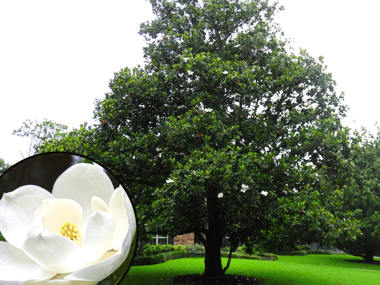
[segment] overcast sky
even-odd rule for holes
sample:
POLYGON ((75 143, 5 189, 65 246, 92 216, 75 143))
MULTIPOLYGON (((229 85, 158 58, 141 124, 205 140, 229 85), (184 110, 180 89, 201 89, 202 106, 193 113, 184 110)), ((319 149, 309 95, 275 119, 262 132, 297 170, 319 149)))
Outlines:
MULTIPOLYGON (((24 152, 28 150, 30 140, 12 135, 12 131, 19 128, 26 119, 36 119, 40 122, 45 118, 72 128, 77 127, 85 121, 92 123, 95 98, 103 99, 105 93, 109 91, 108 84, 114 73, 125 67, 133 67, 144 64, 142 49, 144 42, 142 37, 138 33, 140 23, 154 18, 148 1, 142 0, 75 1, 33 0, 0 1, 0 94, 1 98, 0 119, 0 157, 12 165, 22 159, 20 151, 24 152)), ((285 8, 276 20, 282 27, 286 37, 294 39, 293 45, 297 55, 300 47, 307 50, 314 58, 324 55, 324 61, 337 83, 336 93, 345 92, 345 104, 349 106, 348 117, 342 122, 351 128, 365 127, 375 133, 374 123, 378 120, 378 108, 380 93, 377 83, 379 75, 380 58, 378 50, 380 21, 378 15, 380 4, 379 0, 364 0, 359 6, 356 1, 334 0, 279 0, 285 8)))

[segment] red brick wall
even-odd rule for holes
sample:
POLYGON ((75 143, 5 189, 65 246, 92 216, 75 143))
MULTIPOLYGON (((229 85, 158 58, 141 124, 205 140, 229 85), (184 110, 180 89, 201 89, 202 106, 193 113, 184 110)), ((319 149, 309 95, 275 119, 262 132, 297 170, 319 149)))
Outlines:
POLYGON ((187 233, 189 234, 184 234, 175 236, 174 239, 174 245, 194 245, 194 233, 187 233))

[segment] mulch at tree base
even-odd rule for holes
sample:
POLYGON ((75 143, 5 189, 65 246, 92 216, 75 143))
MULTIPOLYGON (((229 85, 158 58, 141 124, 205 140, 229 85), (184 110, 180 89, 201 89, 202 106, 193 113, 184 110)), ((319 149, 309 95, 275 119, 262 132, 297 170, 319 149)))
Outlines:
POLYGON ((210 278, 205 277, 201 274, 187 274, 189 275, 185 275, 177 276, 171 280, 172 283, 176 283, 199 284, 226 284, 224 285, 233 284, 231 285, 236 284, 236 285, 243 284, 260 284, 261 280, 257 279, 257 278, 239 275, 232 275, 226 274, 221 276, 217 278, 210 278))

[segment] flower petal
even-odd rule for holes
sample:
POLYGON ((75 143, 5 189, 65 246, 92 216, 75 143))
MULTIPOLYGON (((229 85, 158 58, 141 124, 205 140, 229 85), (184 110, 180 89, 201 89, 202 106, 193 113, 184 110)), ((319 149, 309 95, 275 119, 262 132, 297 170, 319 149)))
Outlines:
MULTIPOLYGON (((36 280, 30 280, 24 285, 74 285, 74 284, 67 282, 64 281, 66 280, 46 280, 42 281, 36 280)), ((89 285, 86 283, 80 283, 78 284, 89 285)), ((10 283, 9 285, 11 285, 10 283)))
POLYGON ((18 188, 11 192, 4 194, 0 202, 0 230, 5 239, 12 245, 22 250, 25 241, 27 237, 27 231, 35 219, 34 212, 38 207, 43 199, 55 198, 50 192, 36 185, 27 185, 18 188))
MULTIPOLYGON (((56 279, 54 280, 46 280, 42 281, 38 280, 30 280, 24 285, 75 285, 75 284, 67 282, 68 281, 56 279)), ((78 285, 81 284, 86 285, 90 285, 87 283, 78 283, 78 285)), ((11 285, 10 283, 9 285, 11 285)))
POLYGON ((56 273, 48 271, 40 266, 31 259, 21 250, 13 246, 7 242, 0 242, 0 284, 21 284, 21 281, 31 280, 36 279, 40 280, 44 280, 52 278, 56 273))
POLYGON ((40 213, 46 212, 42 219, 43 225, 45 230, 49 233, 53 233, 58 234, 61 223, 67 220, 72 222, 77 225, 80 231, 83 231, 83 215, 81 206, 75 201, 68 199, 47 199, 42 201, 40 207, 35 211, 34 216, 37 217, 40 213))
POLYGON ((96 261, 100 259, 106 252, 112 243, 115 230, 115 223, 114 219, 111 214, 104 212, 99 211, 95 211, 91 215, 87 225, 83 244, 83 248, 85 256, 85 263, 91 263, 96 261))
POLYGON ((110 213, 114 217, 115 221, 115 226, 116 224, 115 231, 114 240, 110 248, 119 249, 128 229, 128 224, 133 235, 136 229, 136 221, 132 205, 121 184, 114 192, 111 198, 108 208, 110 213))
POLYGON ((48 271, 59 273, 69 273, 75 271, 84 267, 84 256, 83 249, 75 244, 73 241, 61 235, 52 233, 45 234, 43 230, 43 224, 42 220, 46 213, 41 213, 36 219, 33 224, 33 228, 28 233, 28 237, 25 242, 23 248, 26 255, 48 271))
POLYGON ((121 264, 125 261, 128 255, 131 246, 132 238, 131 231, 128 226, 128 230, 123 240, 122 244, 121 249, 117 251, 117 253, 112 256, 108 258, 88 266, 73 273, 63 278, 66 280, 85 280, 100 281, 106 278, 119 268, 121 264))
POLYGON ((100 211, 104 212, 109 213, 108 207, 107 206, 103 199, 99 198, 100 197, 93 196, 91 201, 92 205, 92 211, 100 211))
POLYGON ((91 201, 92 196, 96 196, 101 198, 107 203, 109 202, 114 191, 113 184, 106 174, 97 166, 85 163, 81 163, 73 166, 68 169, 58 177, 53 187, 52 193, 57 198, 66 198, 71 199, 77 202, 81 205, 83 212, 83 221, 85 226, 92 212, 91 201))

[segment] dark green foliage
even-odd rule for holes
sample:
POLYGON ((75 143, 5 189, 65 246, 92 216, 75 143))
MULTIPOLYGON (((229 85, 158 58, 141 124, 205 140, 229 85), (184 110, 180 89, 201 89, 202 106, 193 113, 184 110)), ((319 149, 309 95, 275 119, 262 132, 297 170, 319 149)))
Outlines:
POLYGON ((304 251, 308 254, 318 254, 331 255, 334 254, 330 251, 326 250, 306 250, 304 251))
POLYGON ((111 91, 103 99, 97 101, 94 116, 99 121, 93 128, 84 125, 63 137, 43 145, 42 150, 75 151, 88 156, 113 171, 128 188, 137 210, 141 235, 161 233, 175 235, 193 231, 206 248, 205 275, 217 276, 224 273, 230 264, 223 270, 221 265, 220 252, 223 236, 229 236, 233 251, 240 243, 245 243, 247 253, 251 253, 255 244, 277 250, 300 239, 307 242, 313 239, 327 244, 343 233, 346 239, 353 239, 357 233, 355 229, 356 221, 341 209, 343 192, 335 187, 335 182, 341 179, 342 161, 349 153, 348 130, 342 127, 340 120, 345 114, 346 108, 341 102, 343 95, 336 96, 331 72, 326 74, 322 56, 317 61, 302 49, 298 55, 287 51, 290 42, 282 37, 280 28, 273 23, 274 15, 283 8, 276 2, 211 0, 207 2, 192 0, 179 1, 151 0, 153 11, 157 17, 154 21, 141 24, 140 33, 148 42, 144 50, 146 66, 132 69, 126 68, 116 73, 110 84, 111 91))
POLYGON ((361 146, 356 146, 353 150, 353 155, 350 161, 346 161, 353 169, 353 173, 350 180, 344 185, 344 209, 353 212, 353 217, 360 220, 360 228, 362 235, 355 240, 337 239, 336 247, 350 254, 361 257, 368 262, 372 262, 375 255, 380 255, 380 129, 378 129, 378 133, 376 138, 362 129, 361 133, 355 131, 355 136, 361 140, 361 146))
POLYGON ((141 265, 150 265, 155 264, 162 263, 168 260, 171 260, 181 258, 186 258, 187 253, 185 252, 179 251, 175 251, 173 252, 164 252, 156 255, 144 256, 136 257, 133 261, 132 265, 134 266, 141 265))
POLYGON ((5 242, 6 241, 2 234, 1 233, 0 231, 0 241, 4 241, 5 242))
POLYGON ((0 176, 8 169, 12 166, 11 165, 7 163, 6 164, 4 160, 0 158, 0 176))
POLYGON ((148 265, 161 263, 166 261, 165 255, 163 254, 158 254, 160 255, 146 256, 138 257, 134 258, 132 265, 132 266, 139 265, 148 265))

